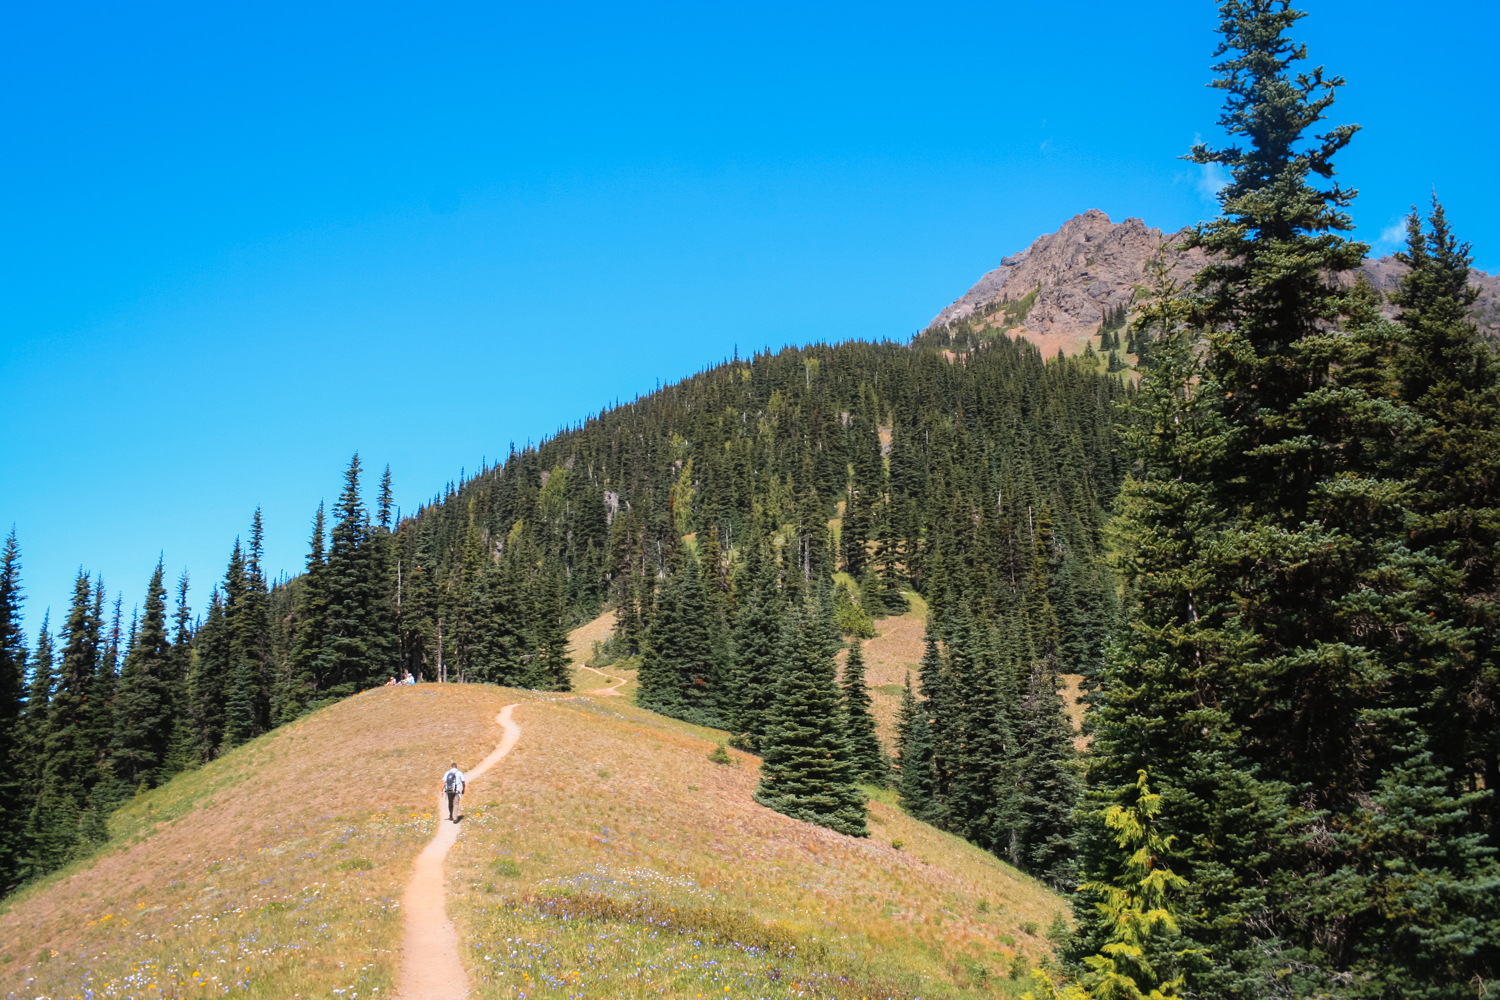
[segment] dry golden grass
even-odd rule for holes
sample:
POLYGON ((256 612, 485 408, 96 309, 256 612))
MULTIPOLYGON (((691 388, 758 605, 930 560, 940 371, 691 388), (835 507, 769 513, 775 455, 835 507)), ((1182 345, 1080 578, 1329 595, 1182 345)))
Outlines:
POLYGON ((1051 950, 1039 934, 1066 906, 1059 897, 980 850, 903 815, 885 792, 872 792, 871 839, 850 838, 782 816, 753 803, 757 759, 732 750, 733 766, 714 765, 707 756, 725 734, 660 718, 617 698, 513 692, 475 684, 373 690, 311 716, 131 802, 112 819, 112 847, 9 900, 0 916, 0 997, 138 997, 376 998, 393 995, 401 930, 399 902, 417 852, 431 838, 439 777, 451 758, 471 766, 499 741, 495 713, 514 700, 523 736, 511 754, 470 790, 462 834, 448 861, 450 912, 457 922, 476 995, 484 997, 614 998, 853 996, 989 997, 1019 992, 1025 980, 1010 978, 1051 950))
POLYGON ((1074 738, 1074 748, 1081 751, 1087 749, 1092 738, 1082 735, 1081 731, 1087 706, 1083 701, 1082 685, 1084 681, 1083 675, 1065 674, 1059 677, 1065 684, 1060 690, 1064 704, 1064 709, 1075 732, 1080 734, 1074 738))
POLYGON ((614 678, 622 678, 627 682, 614 688, 625 698, 633 700, 636 687, 635 682, 637 671, 614 665, 596 670, 585 665, 595 643, 606 640, 613 628, 615 616, 613 611, 606 611, 595 619, 570 632, 569 656, 571 661, 573 691, 581 693, 594 692, 614 685, 614 678))
POLYGON ((866 664, 867 685, 870 691, 878 733, 888 752, 895 752, 895 723, 907 672, 911 670, 914 680, 923 652, 923 635, 925 630, 926 604, 917 594, 907 592, 906 596, 911 606, 909 612, 900 616, 875 620, 876 638, 864 641, 863 652, 866 664))
POLYGON ((1020 987, 1008 974, 1048 953, 1050 945, 1036 935, 1066 906, 1059 897, 986 853, 903 815, 882 792, 872 804, 871 839, 850 838, 782 816, 753 803, 757 759, 731 750, 734 766, 715 765, 707 756, 724 734, 664 719, 617 700, 574 696, 529 702, 514 710, 522 740, 471 799, 464 834, 449 857, 451 912, 459 926, 473 986, 480 997, 571 997, 994 996, 1020 987))
POLYGON ((501 732, 492 720, 507 698, 496 688, 424 685, 371 690, 286 727, 132 801, 111 819, 112 843, 102 854, 58 873, 7 901, 0 916, 0 997, 193 997, 232 994, 272 998, 392 995, 400 930, 398 903, 415 855, 431 836, 440 777, 451 758, 470 765, 492 750, 501 732))

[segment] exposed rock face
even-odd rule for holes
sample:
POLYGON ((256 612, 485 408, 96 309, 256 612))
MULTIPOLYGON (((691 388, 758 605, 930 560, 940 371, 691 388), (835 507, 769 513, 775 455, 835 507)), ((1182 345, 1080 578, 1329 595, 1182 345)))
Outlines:
MULTIPOLYGON (((1017 302, 1035 291, 1035 303, 1010 333, 1025 335, 1047 354, 1079 352, 1099 328, 1108 310, 1131 303, 1145 276, 1145 268, 1162 239, 1170 249, 1181 242, 1187 230, 1165 235, 1134 217, 1116 225, 1101 211, 1092 209, 1067 221, 1058 231, 1038 238, 1029 248, 1003 259, 1000 266, 982 276, 966 294, 936 315, 929 328, 980 315, 1001 302, 1017 302)), ((1490 337, 1500 339, 1500 278, 1475 270, 1472 278, 1483 292, 1473 314, 1490 337)), ((1361 269, 1385 296, 1396 289, 1407 268, 1389 256, 1366 262, 1361 269)), ((1207 260, 1201 249, 1183 253, 1168 249, 1173 278, 1185 285, 1207 260)), ((1001 328, 1014 321, 1000 314, 988 323, 1001 328)), ((1393 316, 1396 308, 1387 301, 1382 310, 1393 316)))

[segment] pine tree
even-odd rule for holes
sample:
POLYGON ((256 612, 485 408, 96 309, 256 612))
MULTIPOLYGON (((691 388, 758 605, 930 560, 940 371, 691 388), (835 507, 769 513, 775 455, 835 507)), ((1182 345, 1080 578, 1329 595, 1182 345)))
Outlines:
POLYGON ((62 633, 61 667, 49 706, 38 795, 28 820, 27 839, 33 850, 27 868, 32 876, 49 873, 68 861, 78 840, 81 807, 91 793, 98 776, 96 748, 89 734, 88 698, 92 692, 99 653, 100 628, 91 581, 81 570, 75 581, 73 597, 62 633))
POLYGON ((652 619, 638 679, 638 704, 673 717, 709 725, 716 719, 713 693, 707 685, 715 671, 713 645, 702 582, 696 559, 687 556, 682 567, 668 581, 662 592, 652 619))
POLYGON ((20 880, 25 860, 24 828, 29 808, 25 711, 27 649, 21 621, 21 601, 20 554, 14 526, 6 539, 0 559, 0 894, 20 880))
POLYGON ((324 546, 325 530, 324 506, 320 503, 315 516, 306 567, 297 596, 296 615, 286 688, 280 698, 279 722, 284 724, 298 718, 318 696, 328 674, 325 656, 327 629, 328 600, 324 546))
POLYGON ((865 798, 843 726, 835 664, 828 647, 829 627, 815 605, 808 603, 799 612, 797 649, 779 678, 762 755, 761 779, 754 797, 761 804, 796 819, 817 824, 850 836, 868 836, 865 798))
POLYGON ((1071 886, 1074 875, 1075 824, 1074 814, 1080 800, 1082 782, 1077 766, 1072 727, 1064 712, 1057 675, 1046 661, 1038 661, 1033 667, 1022 706, 1018 749, 1024 792, 1019 805, 1025 816, 1025 844, 1020 867, 1061 890, 1071 886))
POLYGON ((889 762, 876 733, 876 725, 872 710, 872 700, 866 685, 865 668, 860 638, 856 637, 850 640, 842 678, 844 725, 851 756, 859 780, 883 786, 889 779, 889 762))
POLYGON ((194 632, 194 623, 188 597, 189 591, 189 574, 185 568, 179 578, 177 586, 172 653, 172 683, 176 694, 177 710, 180 718, 190 712, 191 706, 187 698, 188 679, 192 671, 194 632))
POLYGON ((1099 916, 1104 937, 1096 950, 1073 956, 1081 960, 1082 982, 1059 989, 1047 972, 1040 970, 1033 974, 1041 999, 1051 1000, 1177 1000, 1186 981, 1185 968, 1202 965, 1201 951, 1183 945, 1177 913, 1187 881, 1166 866, 1174 847, 1174 838, 1162 832, 1159 818, 1163 809, 1163 797, 1151 791, 1145 770, 1141 770, 1136 785, 1124 799, 1098 812, 1099 825, 1110 833, 1115 849, 1111 877, 1080 886, 1080 894, 1099 916))
POLYGON ((735 619, 732 646, 734 658, 731 675, 732 702, 727 710, 729 725, 737 735, 736 745, 757 753, 763 744, 781 666, 788 653, 782 642, 783 605, 776 581, 776 567, 762 552, 762 536, 756 534, 748 541, 738 589, 745 595, 735 619))
MULTIPOLYGON (((1381 384, 1380 358, 1363 333, 1345 334, 1336 325, 1371 311, 1332 277, 1355 267, 1366 247, 1343 239, 1350 192, 1312 182, 1334 176, 1332 158, 1354 135, 1352 125, 1304 136, 1324 117, 1342 80, 1293 70, 1307 51, 1284 36, 1302 14, 1274 0, 1231 0, 1223 5, 1218 87, 1229 92, 1221 124, 1248 144, 1215 151, 1199 145, 1190 158, 1231 168, 1220 219, 1200 227, 1187 242, 1212 254, 1189 304, 1206 334, 1200 353, 1181 329, 1182 311, 1161 307, 1154 365, 1141 384, 1131 436, 1143 470, 1121 500, 1131 635, 1111 656, 1101 694, 1090 778, 1095 802, 1116 800, 1148 766, 1165 804, 1163 827, 1181 846, 1177 869, 1186 879, 1181 930, 1213 960, 1187 973, 1191 990, 1227 998, 1333 989, 1356 969, 1366 995, 1395 995, 1412 987, 1392 969, 1398 956, 1364 951, 1377 917, 1351 904, 1341 888, 1370 871, 1408 863, 1387 839, 1352 836, 1390 775, 1419 772, 1407 726, 1424 651, 1453 646, 1453 629, 1417 603, 1422 559, 1411 552, 1403 464, 1388 453, 1410 425, 1381 384)), ((1082 830, 1083 871, 1096 880, 1111 867, 1109 839, 1094 817, 1082 830)), ((1415 888, 1383 916, 1414 941, 1425 935, 1415 888)), ((1459 995, 1468 976, 1495 963, 1480 946, 1462 976, 1423 983, 1430 995, 1459 995)), ((1079 908, 1080 937, 1094 947, 1106 936, 1096 912, 1079 908)))
POLYGON ((257 733, 257 704, 261 686, 261 662, 258 647, 264 619, 263 583, 256 568, 253 547, 248 561, 237 539, 225 581, 226 605, 224 623, 230 633, 226 647, 229 657, 218 669, 223 678, 222 733, 216 734, 219 738, 218 753, 223 753, 253 738, 257 733))
POLYGON ((170 681, 172 651, 167 629, 165 591, 162 565, 159 561, 148 584, 144 614, 127 654, 120 678, 114 714, 115 730, 112 749, 112 763, 115 776, 131 789, 143 784, 149 787, 158 783, 174 727, 174 694, 170 681))
POLYGON ((22 721, 22 742, 20 752, 24 779, 28 788, 34 789, 40 780, 44 758, 44 746, 48 728, 48 715, 57 680, 54 664, 49 612, 44 615, 34 654, 31 658, 31 676, 22 721))
MULTIPOLYGON (((238 658, 234 631, 230 622, 223 588, 216 586, 211 591, 206 618, 195 637, 187 686, 189 713, 193 726, 199 760, 211 760, 221 744, 224 727, 224 702, 228 686, 229 672, 238 658)), ((231 573, 226 578, 232 580, 237 559, 231 559, 231 573)))
POLYGON ((326 677, 321 692, 325 698, 343 697, 375 684, 370 668, 371 647, 370 636, 371 594, 365 547, 368 541, 367 518, 360 495, 359 478, 361 467, 357 453, 345 473, 345 484, 335 511, 336 519, 332 529, 326 572, 328 602, 322 660, 326 665, 326 677))
POLYGON ((920 705, 926 726, 924 739, 929 767, 930 790, 923 811, 912 814, 945 829, 951 820, 951 783, 961 749, 957 727, 959 713, 954 710, 956 694, 949 682, 948 665, 938 645, 938 626, 929 614, 924 635, 924 655, 919 665, 920 705))
POLYGON ((561 579, 555 574, 550 574, 541 586, 538 601, 537 623, 534 629, 534 647, 536 651, 534 666, 536 673, 530 686, 538 689, 554 691, 571 691, 571 682, 569 644, 570 640, 566 617, 567 611, 561 579))
MULTIPOLYGON (((1494 790, 1500 786, 1500 651, 1492 638, 1500 628, 1500 556, 1500 362, 1468 314, 1479 293, 1471 283, 1471 248, 1453 235, 1443 208, 1434 197, 1426 234, 1414 209, 1408 221, 1407 250, 1397 257, 1410 267, 1397 295, 1400 328, 1392 392, 1422 419, 1422 428, 1408 444, 1410 474, 1417 492, 1408 529, 1412 546, 1437 556, 1436 572, 1425 573, 1419 585, 1432 616, 1472 630, 1473 642, 1464 656, 1435 656, 1443 665, 1431 679, 1435 694, 1426 694, 1420 716, 1429 749, 1459 782, 1494 790)), ((1487 827, 1492 842, 1500 842, 1500 796, 1491 795, 1487 827)))
POLYGON ((914 817, 923 818, 933 813, 935 792, 932 771, 932 740, 928 712, 913 691, 911 675, 907 673, 897 724, 896 786, 902 808, 914 817))

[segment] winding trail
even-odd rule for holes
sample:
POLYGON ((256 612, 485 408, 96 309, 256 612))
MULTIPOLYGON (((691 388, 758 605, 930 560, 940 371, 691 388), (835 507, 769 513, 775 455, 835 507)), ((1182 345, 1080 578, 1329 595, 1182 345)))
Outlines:
MULTIPOLYGON (((460 957, 456 929, 447 915, 444 870, 444 859, 459 835, 461 823, 445 821, 446 808, 443 793, 439 791, 438 828, 433 840, 418 856, 403 898, 404 929, 397 1000, 464 1000, 469 994, 469 986, 460 957)), ((471 784, 508 753, 519 740, 522 729, 511 719, 514 704, 504 707, 495 719, 504 731, 500 745, 465 775, 471 784)))
POLYGON ((581 664, 580 668, 594 673, 609 680, 614 680, 613 684, 603 688, 599 688, 584 692, 589 695, 606 696, 623 696, 622 692, 617 689, 627 683, 627 679, 606 674, 590 666, 581 664))

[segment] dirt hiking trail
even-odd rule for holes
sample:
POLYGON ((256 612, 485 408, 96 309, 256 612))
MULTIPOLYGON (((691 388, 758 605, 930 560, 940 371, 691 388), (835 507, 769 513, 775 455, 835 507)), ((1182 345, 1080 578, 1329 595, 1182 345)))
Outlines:
MULTIPOLYGON (((431 842, 418 856, 403 898, 404 928, 397 1000, 464 1000, 469 994, 469 986, 460 957, 456 930, 446 911, 444 861, 461 830, 461 823, 446 821, 446 802, 440 790, 437 831, 431 842)), ((504 730, 499 746, 465 775, 468 782, 474 782, 509 752, 519 740, 522 729, 511 719, 514 703, 503 708, 495 720, 504 730)))
POLYGON ((622 692, 617 689, 628 682, 626 678, 610 675, 585 664, 581 664, 580 669, 587 670, 613 682, 610 686, 594 689, 584 693, 597 696, 622 696, 622 692))

